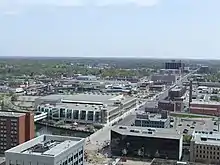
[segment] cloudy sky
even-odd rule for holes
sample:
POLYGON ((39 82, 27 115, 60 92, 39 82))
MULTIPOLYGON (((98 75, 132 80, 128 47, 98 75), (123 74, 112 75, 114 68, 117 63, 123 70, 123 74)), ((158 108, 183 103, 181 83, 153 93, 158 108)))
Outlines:
POLYGON ((138 57, 145 58, 149 57, 166 58, 220 58, 220 0, 0 0, 0 56, 49 56, 60 57, 64 56, 71 57, 79 57, 83 56, 96 57, 138 57))

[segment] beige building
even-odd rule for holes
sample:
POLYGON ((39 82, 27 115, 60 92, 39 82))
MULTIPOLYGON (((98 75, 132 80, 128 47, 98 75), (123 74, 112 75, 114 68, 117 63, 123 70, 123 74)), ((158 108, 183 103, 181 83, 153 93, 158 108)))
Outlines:
POLYGON ((199 162, 208 164, 211 163, 215 164, 220 163, 220 133, 209 131, 194 131, 190 146, 190 161, 195 162, 199 162))

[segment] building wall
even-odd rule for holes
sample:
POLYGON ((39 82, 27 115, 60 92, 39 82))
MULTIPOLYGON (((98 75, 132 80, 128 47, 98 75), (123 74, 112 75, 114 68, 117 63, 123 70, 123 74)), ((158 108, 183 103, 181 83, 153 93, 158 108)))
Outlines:
POLYGON ((26 133, 26 126, 27 128, 25 120, 26 122, 26 117, 25 115, 18 118, 18 128, 17 126, 18 134, 18 139, 19 143, 17 144, 21 144, 25 142, 26 140, 25 131, 26 133))
POLYGON ((191 142, 190 151, 191 149, 190 156, 190 161, 195 162, 207 163, 207 164, 211 163, 215 164, 220 163, 220 146, 218 145, 207 145, 199 144, 195 144, 195 142, 191 142))
POLYGON ((48 156, 42 155, 24 154, 10 152, 6 152, 5 154, 6 160, 6 165, 83 165, 84 157, 84 141, 81 141, 81 142, 70 148, 64 152, 62 152, 55 157, 48 156))
POLYGON ((175 102, 174 100, 174 102, 170 101, 166 101, 162 100, 163 101, 158 101, 158 108, 162 110, 173 111, 175 110, 179 112, 183 110, 184 106, 183 107, 183 102, 179 101, 175 102))
POLYGON ((219 114, 218 110, 217 109, 209 108, 211 109, 207 108, 205 109, 201 107, 192 107, 191 105, 190 110, 191 114, 192 113, 205 115, 209 115, 218 116, 219 114))
POLYGON ((54 106, 42 104, 43 105, 38 105, 37 110, 37 111, 42 112, 48 112, 48 116, 51 118, 59 120, 65 119, 66 121, 70 121, 70 122, 74 121, 82 123, 106 123, 112 120, 133 108, 136 106, 137 99, 133 99, 123 104, 119 105, 114 108, 110 109, 110 110, 106 108, 97 108, 97 110, 86 110, 74 109, 63 107, 54 106))
POLYGON ((111 145, 110 143, 111 150, 111 154, 114 156, 122 156, 124 151, 124 150, 128 151, 124 155, 128 157, 141 158, 152 158, 156 157, 161 158, 165 158, 170 159, 179 160, 180 155, 178 154, 180 153, 179 148, 179 140, 171 139, 167 139, 151 137, 150 137, 128 136, 119 134, 119 133, 112 131, 111 132, 111 145))
POLYGON ((34 138, 35 136, 35 131, 34 118, 34 114, 32 113, 26 113, 25 120, 25 128, 26 126, 25 131, 25 141, 27 141, 34 138))
POLYGON ((23 124, 25 120, 25 115, 18 118, 14 117, 0 117, 0 154, 3 154, 5 150, 9 149, 23 142, 25 138, 23 131, 25 126, 23 124))
POLYGON ((135 126, 147 127, 160 128, 170 128, 170 124, 169 119, 168 117, 165 121, 157 121, 151 120, 153 121, 146 119, 135 119, 135 126))
POLYGON ((11 148, 23 143, 28 140, 32 139, 34 136, 34 130, 35 132, 34 123, 34 119, 32 118, 31 117, 28 121, 30 122, 26 122, 27 120, 26 114, 24 113, 25 114, 19 117, 0 117, 0 153, 4 153, 4 151, 11 148), (31 135, 32 136, 27 136, 27 134, 31 135), (30 129, 27 129, 28 128, 30 129))

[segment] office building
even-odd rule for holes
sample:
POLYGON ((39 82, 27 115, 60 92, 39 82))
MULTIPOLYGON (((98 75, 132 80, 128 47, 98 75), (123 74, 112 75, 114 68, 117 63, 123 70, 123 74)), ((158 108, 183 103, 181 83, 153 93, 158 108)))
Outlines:
POLYGON ((0 154, 3 154, 5 150, 9 149, 33 138, 34 138, 35 134, 34 122, 34 117, 32 113, 24 113, 12 112, 8 112, 0 111, 0 154))
POLYGON ((169 91, 168 95, 171 100, 175 100, 181 98, 186 92, 186 87, 183 87, 177 86, 173 88, 169 91))
POLYGON ((178 101, 166 100, 159 100, 158 103, 158 109, 162 110, 173 111, 178 112, 176 111, 180 112, 184 109, 184 105, 183 101, 179 100, 178 101))
POLYGON ((49 117, 55 120, 64 120, 68 122, 89 123, 101 123, 105 124, 120 116, 136 106, 137 100, 135 97, 127 96, 119 94, 99 93, 92 93, 88 94, 64 95, 50 95, 46 96, 36 99, 35 103, 37 106, 36 108, 38 112, 47 112, 49 117))
POLYGON ((167 62, 165 64, 165 69, 183 69, 184 67, 184 63, 181 62, 181 60, 177 61, 175 60, 171 60, 173 61, 167 62))
POLYGON ((183 137, 180 133, 173 129, 157 128, 142 127, 128 126, 115 126, 111 131, 111 142, 110 146, 111 150, 111 154, 114 156, 122 156, 138 158, 155 158, 153 157, 168 159, 180 160, 182 156, 182 147, 183 137))
POLYGON ((215 132, 209 131, 194 131, 190 146, 190 161, 195 162, 200 162, 208 164, 219 164, 220 162, 220 134, 215 132))
POLYGON ((166 111, 162 111, 161 114, 154 114, 139 112, 136 114, 135 125, 136 126, 145 127, 162 128, 170 128, 170 119, 168 115, 168 112, 166 111))
POLYGON ((24 143, 6 151, 5 153, 6 161, 6 165, 83 165, 84 163, 84 141, 86 141, 82 138, 69 137, 52 135, 42 135, 25 143, 24 143))
POLYGON ((210 73, 210 70, 208 66, 201 66, 199 70, 198 69, 198 73, 202 74, 206 74, 210 73))

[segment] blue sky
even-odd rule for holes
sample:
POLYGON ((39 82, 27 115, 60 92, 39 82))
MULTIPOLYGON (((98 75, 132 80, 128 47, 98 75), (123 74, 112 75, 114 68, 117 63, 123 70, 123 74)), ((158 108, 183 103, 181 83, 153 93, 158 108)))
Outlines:
POLYGON ((149 57, 166 58, 220 58, 220 0, 0 0, 0 56, 34 56, 79 57, 83 56, 92 57, 136 57, 145 58, 149 57))

